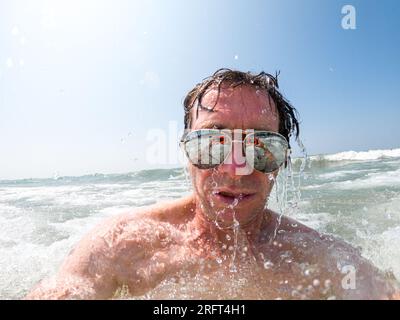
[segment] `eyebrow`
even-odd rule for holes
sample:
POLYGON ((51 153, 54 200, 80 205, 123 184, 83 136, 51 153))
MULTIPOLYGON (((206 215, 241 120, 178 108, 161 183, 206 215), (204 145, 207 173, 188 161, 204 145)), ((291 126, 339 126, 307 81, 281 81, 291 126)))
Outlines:
POLYGON ((219 123, 215 123, 211 121, 205 121, 200 124, 199 128, 210 129, 210 128, 215 129, 213 128, 222 130, 227 128, 223 125, 219 123))
MULTIPOLYGON (((229 129, 224 125, 220 123, 215 123, 211 121, 205 121, 200 124, 199 129, 219 129, 217 130, 229 129)), ((248 129, 252 129, 256 131, 274 131, 270 128, 261 128, 257 127, 259 128, 246 128, 248 129)))

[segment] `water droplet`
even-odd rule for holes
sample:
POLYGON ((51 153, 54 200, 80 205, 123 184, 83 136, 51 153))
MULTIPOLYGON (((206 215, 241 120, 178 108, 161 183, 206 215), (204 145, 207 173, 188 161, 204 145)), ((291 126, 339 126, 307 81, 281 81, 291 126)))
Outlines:
POLYGON ((236 206, 237 206, 237 205, 239 201, 239 199, 238 198, 234 198, 234 200, 230 206, 232 208, 236 206))
POLYGON ((295 228, 299 225, 297 223, 295 223, 291 224, 291 226, 295 228))
POLYGON ((19 33, 19 28, 16 26, 14 26, 11 32, 11 33, 13 36, 17 36, 19 33))
POLYGON ((230 272, 232 273, 236 273, 237 271, 236 265, 235 265, 232 263, 230 267, 230 272))
POLYGON ((317 287, 318 285, 319 287, 320 281, 318 279, 314 279, 313 282, 313 286, 317 287))
POLYGON ((244 252, 247 252, 248 251, 248 247, 246 245, 243 249, 244 252))
POLYGON ((6 61, 6 65, 8 68, 12 68, 14 65, 13 59, 12 58, 8 58, 6 61))
POLYGON ((221 264, 222 263, 222 259, 221 258, 217 258, 216 260, 218 264, 221 264))
POLYGON ((291 294, 294 298, 295 297, 299 296, 299 292, 296 290, 292 290, 291 294))
POLYGON ((229 242, 231 240, 231 236, 228 234, 226 234, 226 238, 229 242))
POLYGON ((324 284, 325 288, 329 288, 330 287, 332 283, 330 279, 326 279, 328 280, 325 280, 324 284))
POLYGON ((264 264, 264 268, 267 269, 268 269, 272 268, 274 264, 270 261, 266 261, 264 264))

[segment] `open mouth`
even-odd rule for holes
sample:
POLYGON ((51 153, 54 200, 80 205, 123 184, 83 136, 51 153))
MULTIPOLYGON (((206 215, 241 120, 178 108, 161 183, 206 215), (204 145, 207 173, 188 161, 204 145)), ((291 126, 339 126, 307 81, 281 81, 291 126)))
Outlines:
POLYGON ((235 202, 238 204, 249 200, 256 194, 254 193, 241 192, 221 191, 216 191, 212 193, 218 200, 226 204, 234 204, 235 202))

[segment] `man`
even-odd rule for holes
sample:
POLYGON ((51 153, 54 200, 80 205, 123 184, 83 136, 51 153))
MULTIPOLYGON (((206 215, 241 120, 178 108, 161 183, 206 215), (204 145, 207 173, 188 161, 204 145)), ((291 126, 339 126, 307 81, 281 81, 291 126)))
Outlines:
MULTIPOLYGON (((27 299, 101 299, 113 297, 118 288, 124 287, 130 296, 138 296, 156 291, 160 284, 186 288, 186 297, 199 298, 297 299, 394 298, 395 291, 388 276, 382 274, 349 245, 332 237, 323 235, 291 219, 269 210, 266 204, 280 169, 288 163, 289 138, 294 133, 298 138, 299 128, 295 110, 279 92, 277 78, 263 72, 257 75, 222 68, 191 90, 184 101, 186 130, 181 143, 189 162, 189 170, 194 190, 193 194, 179 200, 156 205, 120 215, 107 220, 88 234, 67 257, 58 274, 53 278, 42 282, 28 295, 27 299)), ((179 297, 176 290, 171 298, 179 297)))

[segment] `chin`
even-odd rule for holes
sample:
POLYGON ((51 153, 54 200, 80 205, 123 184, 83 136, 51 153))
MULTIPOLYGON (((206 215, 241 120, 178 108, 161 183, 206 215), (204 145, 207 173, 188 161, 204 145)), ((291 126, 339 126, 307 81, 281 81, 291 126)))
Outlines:
POLYGON ((218 208, 214 207, 209 209, 213 211, 211 216, 209 219, 216 222, 220 227, 225 228, 234 228, 236 220, 240 225, 246 225, 256 217, 253 215, 249 215, 249 213, 254 213, 254 209, 248 208, 249 209, 235 208, 234 209, 227 207, 222 207, 218 208))

